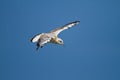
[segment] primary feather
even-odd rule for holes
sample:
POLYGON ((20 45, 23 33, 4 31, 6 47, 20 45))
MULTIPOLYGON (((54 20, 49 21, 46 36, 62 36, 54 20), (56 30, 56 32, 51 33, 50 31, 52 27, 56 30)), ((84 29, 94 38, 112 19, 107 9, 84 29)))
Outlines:
POLYGON ((51 33, 55 33, 56 35, 56 36, 61 32, 74 26, 80 23, 80 21, 75 21, 70 23, 69 23, 61 27, 55 29, 51 31, 51 33))

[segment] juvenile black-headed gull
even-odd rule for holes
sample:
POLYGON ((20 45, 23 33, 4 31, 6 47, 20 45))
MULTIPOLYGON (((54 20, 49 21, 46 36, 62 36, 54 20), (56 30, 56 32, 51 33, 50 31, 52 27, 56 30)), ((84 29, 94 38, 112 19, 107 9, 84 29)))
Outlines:
POLYGON ((41 33, 37 35, 34 36, 31 40, 32 43, 37 42, 37 46, 36 50, 38 50, 38 49, 43 47, 45 45, 43 44, 50 43, 59 44, 63 45, 64 43, 62 39, 58 37, 58 34, 64 30, 68 29, 80 23, 80 21, 76 21, 69 23, 61 27, 57 28, 53 30, 48 33, 41 33))

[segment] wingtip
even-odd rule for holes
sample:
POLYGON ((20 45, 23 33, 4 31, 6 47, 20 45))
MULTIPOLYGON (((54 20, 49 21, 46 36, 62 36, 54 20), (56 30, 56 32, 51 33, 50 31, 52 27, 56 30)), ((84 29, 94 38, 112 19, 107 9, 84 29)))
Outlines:
POLYGON ((75 23, 80 23, 80 21, 75 21, 75 23))
POLYGON ((33 42, 33 38, 32 39, 31 37, 30 42, 33 42))

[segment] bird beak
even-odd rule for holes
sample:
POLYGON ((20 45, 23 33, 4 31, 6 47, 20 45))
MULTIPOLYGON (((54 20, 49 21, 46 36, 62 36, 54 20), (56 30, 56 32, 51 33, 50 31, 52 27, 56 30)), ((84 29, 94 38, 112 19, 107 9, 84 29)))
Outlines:
POLYGON ((64 46, 64 43, 61 45, 64 46))

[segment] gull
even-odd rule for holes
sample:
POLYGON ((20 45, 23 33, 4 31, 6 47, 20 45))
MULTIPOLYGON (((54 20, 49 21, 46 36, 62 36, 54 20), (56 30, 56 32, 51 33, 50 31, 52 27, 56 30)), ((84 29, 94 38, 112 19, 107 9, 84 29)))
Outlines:
POLYGON ((55 29, 47 33, 41 33, 36 35, 32 38, 31 39, 30 41, 33 43, 37 42, 37 46, 36 44, 37 47, 36 50, 38 50, 38 49, 43 47, 46 43, 50 43, 57 44, 64 45, 64 43, 62 39, 58 37, 59 33, 74 26, 80 23, 80 21, 76 21, 69 23, 61 27, 55 29))

